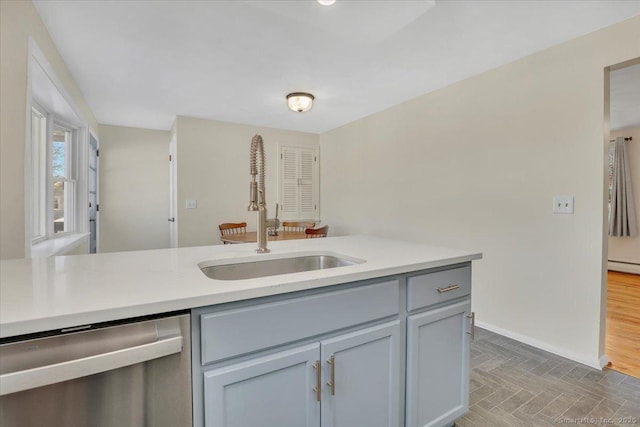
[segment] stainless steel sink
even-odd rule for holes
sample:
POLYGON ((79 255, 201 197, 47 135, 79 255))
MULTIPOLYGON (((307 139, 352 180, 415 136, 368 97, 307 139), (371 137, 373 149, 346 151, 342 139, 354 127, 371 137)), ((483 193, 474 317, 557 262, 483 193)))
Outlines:
POLYGON ((365 261, 358 259, 339 255, 317 254, 289 257, 255 261, 244 261, 231 263, 203 262, 198 265, 204 274, 211 279, 222 280, 237 280, 248 279, 293 273, 327 269, 348 266, 362 263, 365 261))

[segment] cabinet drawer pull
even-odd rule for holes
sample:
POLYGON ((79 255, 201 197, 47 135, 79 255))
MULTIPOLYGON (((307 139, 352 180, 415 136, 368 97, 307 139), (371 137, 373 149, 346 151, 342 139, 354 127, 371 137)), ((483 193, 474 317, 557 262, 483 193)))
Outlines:
POLYGON ((471 326, 470 324, 471 331, 466 333, 470 335, 471 335, 471 340, 473 341, 475 338, 475 312, 471 312, 467 317, 468 318, 471 320, 471 326))
POLYGON ((316 399, 319 403, 321 400, 321 364, 319 360, 317 360, 314 364, 313 366, 316 371, 316 385, 317 386, 313 387, 313 390, 316 394, 316 399))
POLYGON ((331 379, 327 384, 330 388, 332 397, 334 394, 335 396, 335 356, 331 356, 327 361, 327 362, 331 367, 331 379))
POLYGON ((438 293, 443 293, 455 290, 460 288, 460 286, 458 285, 449 285, 449 286, 441 288, 437 288, 438 293))

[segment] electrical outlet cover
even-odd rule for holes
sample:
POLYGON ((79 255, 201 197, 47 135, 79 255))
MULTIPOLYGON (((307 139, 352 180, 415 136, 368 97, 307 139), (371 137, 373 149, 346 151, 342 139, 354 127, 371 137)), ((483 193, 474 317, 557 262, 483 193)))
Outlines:
POLYGON ((552 213, 568 214, 574 214, 574 197, 571 195, 557 195, 553 197, 553 208, 552 213))

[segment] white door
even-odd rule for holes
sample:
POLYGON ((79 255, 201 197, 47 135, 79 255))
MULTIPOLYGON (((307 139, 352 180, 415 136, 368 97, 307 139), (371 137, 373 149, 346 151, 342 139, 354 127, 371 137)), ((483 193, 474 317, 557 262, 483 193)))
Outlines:
POLYGON ((317 367, 320 363, 318 359, 320 353, 319 344, 315 343, 271 355, 250 360, 210 371, 204 373, 204 411, 206 427, 320 427, 320 402, 314 389, 317 384, 317 367))
POLYGON ((471 305, 468 300, 456 304, 414 315, 409 316, 407 320, 407 383, 406 406, 407 427, 435 427, 451 423, 467 412, 469 395, 469 336, 467 332, 470 326, 467 317, 470 313, 471 305))
POLYGON ((89 216, 89 230, 90 234, 89 245, 89 253, 96 253, 98 249, 98 227, 99 213, 98 182, 99 178, 98 174, 99 166, 99 145, 98 141, 90 131, 89 136, 89 153, 88 184, 89 216))
POLYGON ((400 386, 400 321, 396 320, 381 325, 368 328, 327 340, 321 342, 321 355, 323 375, 322 416, 322 427, 350 427, 355 426, 378 427, 396 427, 401 424, 399 392, 400 386))
POLYGON ((170 238, 170 248, 177 248, 177 178, 177 172, 176 167, 177 163, 176 158, 176 136, 174 134, 170 142, 169 149, 169 214, 168 219, 170 238))

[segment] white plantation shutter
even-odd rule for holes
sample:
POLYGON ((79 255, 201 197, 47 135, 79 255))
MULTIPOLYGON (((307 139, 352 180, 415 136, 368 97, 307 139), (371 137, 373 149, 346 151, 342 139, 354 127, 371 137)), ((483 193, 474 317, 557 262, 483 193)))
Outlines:
POLYGON ((296 149, 288 147, 282 147, 281 154, 282 186, 281 193, 281 203, 283 218, 293 217, 297 216, 299 195, 298 186, 298 152, 296 149))
POLYGON ((311 149, 300 149, 299 176, 299 191, 300 195, 299 210, 299 218, 307 218, 311 219, 315 218, 315 207, 314 176, 314 164, 315 150, 311 149))
POLYGON ((317 152, 315 148, 281 146, 280 155, 280 200, 282 219, 307 219, 314 220, 317 216, 318 190, 318 173, 317 152))

